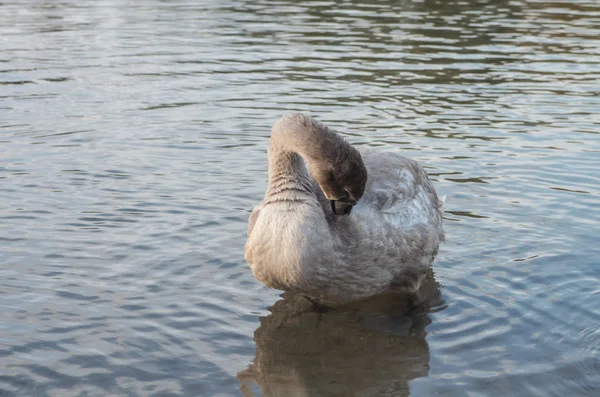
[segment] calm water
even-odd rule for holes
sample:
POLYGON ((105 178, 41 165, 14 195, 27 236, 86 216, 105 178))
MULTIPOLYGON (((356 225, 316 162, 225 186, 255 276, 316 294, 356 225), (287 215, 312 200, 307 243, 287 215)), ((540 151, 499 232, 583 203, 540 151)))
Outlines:
POLYGON ((249 1, 21 1, 11 0, 0 3, 0 396, 533 396, 599 396, 600 388, 600 3, 592 0, 549 2, 523 0, 505 1, 249 1), (423 294, 430 297, 409 312, 400 301, 367 308, 319 314, 295 297, 283 299, 255 281, 243 258, 247 216, 266 188, 266 150, 271 124, 287 110, 304 110, 342 132, 353 143, 403 153, 424 163, 440 194, 448 194, 446 225, 448 236, 423 294))

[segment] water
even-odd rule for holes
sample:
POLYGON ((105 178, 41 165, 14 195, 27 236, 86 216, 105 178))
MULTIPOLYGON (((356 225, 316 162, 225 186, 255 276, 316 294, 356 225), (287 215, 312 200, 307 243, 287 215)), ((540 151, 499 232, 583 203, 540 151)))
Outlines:
POLYGON ((8 1, 0 4, 0 393, 6 396, 450 396, 600 396, 600 176, 600 5, 593 1, 265 1, 8 1), (266 187, 266 150, 270 127, 286 110, 304 110, 342 132, 350 142, 405 154, 425 164, 440 194, 448 194, 445 226, 448 236, 423 294, 431 297, 409 312, 400 301, 360 311, 316 313, 295 297, 283 299, 254 280, 242 257, 247 217, 266 187))

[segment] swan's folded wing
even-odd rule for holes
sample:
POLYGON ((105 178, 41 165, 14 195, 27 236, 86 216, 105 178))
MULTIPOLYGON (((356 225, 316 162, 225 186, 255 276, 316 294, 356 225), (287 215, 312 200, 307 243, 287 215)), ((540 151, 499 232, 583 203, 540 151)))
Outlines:
POLYGON ((257 219, 260 213, 261 205, 255 207, 250 215, 248 223, 247 236, 250 236, 251 234, 257 219))
POLYGON ((368 205, 376 207, 389 224, 395 227, 407 229, 419 224, 432 226, 441 229, 441 201, 438 197, 432 184, 423 168, 415 161, 395 153, 366 150, 361 153, 368 170, 368 179, 365 200, 368 205))

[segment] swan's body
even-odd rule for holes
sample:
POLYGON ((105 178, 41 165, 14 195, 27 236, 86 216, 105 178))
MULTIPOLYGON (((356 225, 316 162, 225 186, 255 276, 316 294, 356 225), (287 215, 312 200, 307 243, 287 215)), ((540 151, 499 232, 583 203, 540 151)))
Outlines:
POLYGON ((250 216, 245 256, 256 278, 268 287, 300 293, 325 303, 336 304, 358 300, 382 293, 412 291, 418 289, 438 251, 439 244, 444 238, 442 223, 442 205, 426 173, 418 163, 398 154, 373 150, 355 150, 338 135, 310 117, 294 113, 281 118, 273 127, 269 152, 269 184, 263 201, 255 208, 250 216), (349 215, 336 215, 333 204, 343 190, 358 200, 349 215))

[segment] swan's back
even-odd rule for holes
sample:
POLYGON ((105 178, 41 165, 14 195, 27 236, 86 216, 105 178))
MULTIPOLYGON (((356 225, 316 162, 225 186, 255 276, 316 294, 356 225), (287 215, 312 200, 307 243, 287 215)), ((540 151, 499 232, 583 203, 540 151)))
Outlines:
POLYGON ((394 153, 379 152, 374 150, 365 150, 360 152, 368 171, 368 179, 364 195, 354 208, 350 216, 338 218, 337 232, 340 237, 339 254, 340 264, 330 269, 332 277, 337 277, 334 281, 345 294, 365 297, 384 292, 411 292, 418 289, 437 254, 440 242, 444 240, 444 234, 442 226, 442 202, 438 197, 431 182, 423 168, 415 161, 394 153))
POLYGON ((396 153, 378 151, 370 149, 360 151, 368 171, 368 176, 365 194, 354 210, 359 210, 363 206, 376 208, 388 224, 396 228, 408 230, 418 225, 423 225, 435 231, 439 239, 443 240, 442 216, 443 210, 443 201, 439 199, 435 190, 426 172, 417 162, 396 153))

